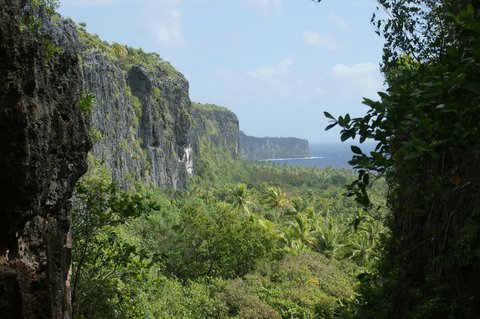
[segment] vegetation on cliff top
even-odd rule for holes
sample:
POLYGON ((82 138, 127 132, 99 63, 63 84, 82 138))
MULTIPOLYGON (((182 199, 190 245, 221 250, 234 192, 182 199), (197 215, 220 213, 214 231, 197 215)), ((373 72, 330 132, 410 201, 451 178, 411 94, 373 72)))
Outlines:
POLYGON ((192 102, 192 107, 195 109, 210 111, 230 112, 231 112, 230 110, 222 106, 220 106, 213 104, 204 103, 192 102))
POLYGON ((174 77, 180 73, 168 62, 162 59, 159 54, 152 52, 146 52, 139 48, 134 48, 114 42, 110 43, 101 39, 98 35, 89 33, 85 28, 86 24, 78 24, 77 29, 81 42, 85 45, 85 49, 90 53, 97 53, 102 55, 111 61, 120 63, 123 70, 128 71, 133 65, 141 66, 148 70, 155 72, 156 71, 165 73, 166 76, 174 77))

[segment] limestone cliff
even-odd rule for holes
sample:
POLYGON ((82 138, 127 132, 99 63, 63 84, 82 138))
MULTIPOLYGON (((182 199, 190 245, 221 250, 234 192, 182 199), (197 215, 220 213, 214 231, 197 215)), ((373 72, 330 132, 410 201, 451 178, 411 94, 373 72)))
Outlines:
POLYGON ((81 71, 75 50, 77 46, 72 25, 63 21, 54 21, 46 12, 33 7, 25 7, 25 2, 18 0, 0 0, 0 218, 0 318, 70 318, 69 288, 70 248, 70 199, 75 182, 86 170, 86 154, 90 146, 87 127, 81 112, 77 106, 81 87, 81 71))
POLYGON ((202 139, 207 142, 212 143, 215 147, 220 148, 228 152, 234 160, 240 157, 239 138, 239 123, 235 114, 226 108, 210 104, 193 103, 192 114, 194 124, 192 132, 196 141, 196 153, 199 153, 199 145, 202 139))
POLYGON ((168 63, 153 53, 145 53, 140 49, 134 49, 115 43, 110 45, 80 28, 79 31, 83 45, 81 52, 83 63, 84 89, 95 96, 95 104, 91 118, 93 127, 97 137, 93 150, 96 157, 104 162, 112 169, 113 177, 124 187, 132 186, 136 182, 141 182, 164 188, 181 188, 185 186, 188 177, 192 172, 192 143, 190 131, 191 121, 190 113, 191 105, 188 94, 188 81, 168 63))
POLYGON ((249 136, 240 131, 240 141, 241 153, 244 159, 251 160, 273 159, 286 158, 297 158, 309 156, 309 145, 307 140, 290 137, 286 138, 280 137, 264 137, 262 138, 249 136))

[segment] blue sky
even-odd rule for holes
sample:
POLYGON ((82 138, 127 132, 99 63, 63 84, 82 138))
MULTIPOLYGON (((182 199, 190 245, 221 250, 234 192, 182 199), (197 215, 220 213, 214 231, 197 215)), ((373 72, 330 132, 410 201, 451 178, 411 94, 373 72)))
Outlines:
POLYGON ((370 18, 376 7, 376 0, 323 0, 320 4, 307 0, 61 0, 60 13, 65 17, 71 17, 75 22, 87 22, 87 30, 110 42, 114 41, 151 52, 156 52, 186 76, 190 84, 190 96, 192 101, 215 104, 227 107, 236 113, 240 122, 240 128, 247 134, 257 136, 293 136, 307 139, 311 142, 339 142, 338 131, 323 131, 328 122, 323 115, 323 110, 338 115, 348 113, 357 117, 367 110, 361 103, 363 96, 375 98, 383 83, 379 70, 383 40, 375 34, 370 18))

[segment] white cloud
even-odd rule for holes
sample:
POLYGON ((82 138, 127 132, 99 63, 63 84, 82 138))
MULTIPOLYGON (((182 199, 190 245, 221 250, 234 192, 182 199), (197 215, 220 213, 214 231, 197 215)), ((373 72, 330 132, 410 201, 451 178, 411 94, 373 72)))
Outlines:
POLYGON ((352 96, 369 97, 375 97, 377 92, 382 89, 382 82, 379 70, 379 67, 372 63, 358 63, 351 66, 347 66, 342 64, 338 64, 332 67, 329 72, 329 75, 339 88, 338 94, 344 97, 352 96))
POLYGON ((351 31, 352 29, 349 23, 344 19, 334 14, 335 13, 330 12, 328 16, 328 20, 335 26, 343 31, 351 31))
POLYGON ((288 75, 290 67, 293 63, 293 57, 289 57, 284 59, 276 66, 264 66, 252 71, 247 72, 247 75, 255 79, 269 82, 273 81, 277 81, 279 79, 288 75))
POLYGON ((182 13, 179 8, 180 0, 142 0, 145 2, 144 9, 141 16, 140 15, 141 22, 147 29, 150 34, 153 38, 160 46, 168 48, 174 48, 183 47, 186 43, 186 41, 182 31, 182 13))
POLYGON ((305 31, 303 35, 303 39, 306 44, 316 46, 321 46, 326 48, 331 51, 340 51, 342 47, 341 46, 341 45, 332 38, 330 36, 326 36, 320 33, 311 31, 305 31))
POLYGON ((176 48, 181 47, 185 45, 185 39, 182 30, 181 11, 173 8, 163 11, 158 11, 155 17, 151 17, 147 21, 147 26, 151 34, 161 47, 176 48))
POLYGON ((139 26, 157 42, 161 47, 170 48, 176 48, 184 46, 186 42, 182 29, 182 12, 180 9, 181 0, 62 0, 61 6, 80 7, 95 7, 104 6, 108 7, 128 5, 134 5, 143 8, 139 11, 132 11, 129 20, 132 24, 139 26))
POLYGON ((251 0, 251 3, 253 7, 267 17, 274 16, 278 16, 281 14, 282 8, 282 0, 251 0))
POLYGON ((285 102, 285 98, 291 102, 291 106, 295 105, 296 109, 304 103, 309 104, 329 94, 330 89, 325 84, 325 77, 321 77, 314 71, 310 74, 304 74, 299 76, 293 68, 294 62, 294 57, 287 57, 274 66, 264 66, 250 71, 246 73, 248 82, 250 82, 250 94, 254 95, 258 99, 271 101, 276 100, 280 97, 285 102))
POLYGON ((254 70, 249 71, 246 73, 247 77, 256 81, 253 85, 256 91, 261 93, 263 99, 271 99, 277 96, 284 96, 282 97, 290 96, 297 91, 296 88, 300 85, 300 81, 297 81, 290 76, 290 71, 294 58, 292 57, 287 57, 274 66, 264 66, 254 70))

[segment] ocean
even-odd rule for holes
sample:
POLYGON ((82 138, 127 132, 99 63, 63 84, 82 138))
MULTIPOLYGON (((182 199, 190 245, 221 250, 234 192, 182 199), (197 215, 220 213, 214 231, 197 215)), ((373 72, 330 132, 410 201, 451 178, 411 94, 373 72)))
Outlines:
POLYGON ((300 158, 274 159, 265 160, 273 163, 303 166, 311 166, 321 168, 330 166, 334 168, 352 168, 348 163, 351 159, 353 154, 351 150, 351 145, 359 146, 364 152, 369 152, 373 150, 376 144, 372 143, 354 144, 351 143, 310 143, 310 157, 300 158))

